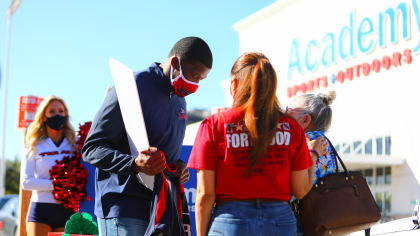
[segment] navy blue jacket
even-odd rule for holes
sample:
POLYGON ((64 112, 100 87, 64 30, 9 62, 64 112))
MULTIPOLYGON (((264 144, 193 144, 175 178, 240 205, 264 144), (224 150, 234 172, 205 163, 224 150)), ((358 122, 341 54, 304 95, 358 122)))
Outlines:
MULTIPOLYGON (((113 87, 95 117, 93 123, 82 150, 83 154, 83 160, 97 167, 95 181, 95 213, 99 218, 128 217, 149 220, 150 208, 153 197, 151 191, 139 183, 132 168, 135 157, 130 155, 130 150, 124 125, 115 90, 113 87)), ((178 160, 186 128, 186 103, 184 98, 180 98, 175 95, 169 78, 165 77, 162 70, 156 62, 147 69, 136 74, 135 76, 150 145, 156 147, 164 152, 168 163, 174 163, 178 160)))

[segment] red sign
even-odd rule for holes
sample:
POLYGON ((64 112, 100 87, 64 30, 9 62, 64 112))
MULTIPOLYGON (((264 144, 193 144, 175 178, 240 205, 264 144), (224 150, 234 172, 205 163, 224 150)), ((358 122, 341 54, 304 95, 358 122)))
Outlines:
POLYGON ((35 117, 36 111, 40 103, 42 102, 43 98, 38 97, 34 96, 21 96, 19 97, 18 110, 17 129, 22 129, 27 128, 34 119, 35 117))

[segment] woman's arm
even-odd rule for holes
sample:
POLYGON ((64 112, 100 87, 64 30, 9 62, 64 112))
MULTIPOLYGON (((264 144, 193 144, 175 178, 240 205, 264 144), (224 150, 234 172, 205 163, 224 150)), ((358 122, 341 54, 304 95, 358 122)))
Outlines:
POLYGON ((299 199, 303 198, 311 189, 313 184, 314 179, 315 165, 313 165, 308 168, 303 170, 295 171, 291 171, 291 180, 290 184, 291 192, 292 195, 299 199))
MULTIPOLYGON (((129 175, 133 174, 133 166, 136 170, 135 158, 137 157, 127 154, 119 149, 129 148, 126 139, 126 133, 124 128, 124 124, 115 88, 112 88, 109 92, 94 119, 88 135, 82 148, 83 160, 101 170, 122 175, 129 175)), ((144 150, 139 150, 140 152, 144 150)))
POLYGON ((22 158, 21 171, 21 179, 22 189, 27 190, 34 190, 49 191, 53 190, 53 187, 52 180, 48 179, 40 178, 35 177, 35 171, 36 161, 34 157, 32 156, 28 150, 25 150, 22 158))
POLYGON ((196 226, 197 236, 205 236, 207 233, 212 210, 215 200, 216 196, 215 191, 215 171, 207 170, 197 170, 197 191, 195 209, 196 226))
POLYGON ((296 198, 301 199, 311 190, 315 177, 316 164, 319 157, 320 156, 327 154, 327 150, 328 144, 323 137, 319 137, 311 141, 307 138, 307 144, 310 149, 310 153, 313 163, 313 165, 308 168, 304 170, 296 171, 291 171, 291 192, 296 198))

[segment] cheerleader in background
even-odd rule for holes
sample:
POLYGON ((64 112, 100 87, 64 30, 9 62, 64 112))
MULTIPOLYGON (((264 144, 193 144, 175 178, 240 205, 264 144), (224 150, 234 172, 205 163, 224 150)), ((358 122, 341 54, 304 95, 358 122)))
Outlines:
POLYGON ((70 123, 68 110, 63 99, 55 96, 47 96, 39 106, 35 115, 35 119, 28 128, 25 138, 25 148, 21 168, 21 182, 23 190, 32 190, 31 202, 28 211, 26 222, 27 236, 47 236, 49 232, 63 232, 65 223, 73 213, 73 210, 66 209, 55 200, 52 193, 53 186, 49 171, 53 166, 65 156, 71 156, 76 149, 74 129, 70 123))

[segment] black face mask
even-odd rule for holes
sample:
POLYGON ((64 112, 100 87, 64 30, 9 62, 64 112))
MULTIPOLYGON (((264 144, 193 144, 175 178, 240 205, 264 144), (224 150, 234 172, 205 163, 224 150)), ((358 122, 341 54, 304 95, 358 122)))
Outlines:
POLYGON ((55 130, 59 130, 63 128, 64 128, 65 123, 66 119, 66 117, 61 115, 54 115, 56 116, 48 117, 46 120, 46 125, 50 127, 50 128, 55 130))

